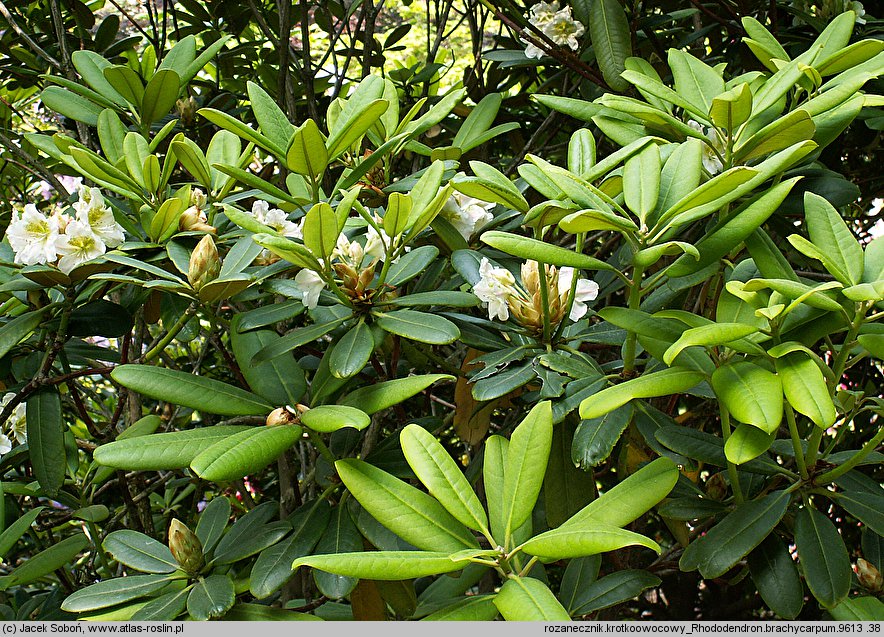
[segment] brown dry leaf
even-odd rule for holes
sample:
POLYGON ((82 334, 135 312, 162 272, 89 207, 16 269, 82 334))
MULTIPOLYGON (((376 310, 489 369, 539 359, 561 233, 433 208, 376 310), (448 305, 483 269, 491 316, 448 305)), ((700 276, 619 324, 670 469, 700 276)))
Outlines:
MULTIPOLYGON (((471 384, 464 375, 457 379, 454 394, 454 401, 457 407, 453 422, 455 430, 460 438, 471 445, 476 445, 483 439, 489 430, 491 415, 500 400, 492 401, 477 411, 480 403, 474 399, 471 393, 471 384)), ((471 348, 467 352, 461 370, 466 374, 480 365, 471 363, 471 361, 483 353, 471 348)))

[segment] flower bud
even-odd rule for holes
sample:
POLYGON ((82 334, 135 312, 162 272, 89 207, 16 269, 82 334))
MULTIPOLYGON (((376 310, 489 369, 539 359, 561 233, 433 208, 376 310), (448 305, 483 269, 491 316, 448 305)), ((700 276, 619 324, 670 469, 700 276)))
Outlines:
POLYGON ((169 547, 174 557, 184 571, 189 574, 197 574, 204 564, 204 558, 200 540, 189 528, 177 519, 172 519, 169 529, 169 547))
POLYGON ((205 194, 200 188, 195 188, 191 191, 190 200, 191 205, 201 210, 205 207, 207 202, 207 198, 205 194))
POLYGON ((186 125, 190 125, 193 121, 197 108, 197 104, 192 96, 188 96, 188 97, 176 100, 176 109, 183 124, 186 125))
POLYGON ((854 570, 857 576, 859 583, 865 588, 872 592, 878 593, 884 590, 884 577, 880 571, 871 563, 861 558, 858 558, 854 570))
POLYGON ((298 415, 292 407, 279 407, 271 412, 267 417, 265 422, 266 426, 289 425, 295 423, 298 415))
POLYGON ((212 235, 206 234, 193 250, 189 263, 188 279, 192 287, 198 291, 206 284, 218 278, 221 267, 221 262, 212 235))
POLYGON ((216 234, 216 228, 206 223, 206 215, 196 206, 191 206, 184 211, 179 218, 179 229, 182 231, 199 231, 216 234))

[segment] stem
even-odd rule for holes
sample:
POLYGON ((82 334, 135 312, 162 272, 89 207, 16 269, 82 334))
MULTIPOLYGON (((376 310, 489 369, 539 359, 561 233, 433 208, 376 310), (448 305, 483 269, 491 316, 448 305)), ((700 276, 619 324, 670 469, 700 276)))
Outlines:
POLYGON ((809 476, 805 462, 803 450, 801 446, 801 440, 798 431, 794 412, 788 401, 784 401, 785 412, 796 460, 802 480, 807 480, 809 476))
POLYGON ((196 303, 192 303, 183 314, 182 314, 156 346, 146 353, 142 359, 141 363, 146 363, 162 353, 164 349, 168 346, 196 312, 197 308, 196 303))
MULTIPOLYGON (((735 499, 738 504, 744 502, 744 497, 739 482, 737 469, 736 465, 728 460, 727 465, 728 474, 730 479, 735 499)), ((723 437, 726 444, 731 434, 730 420, 730 416, 729 412, 723 403, 719 403, 723 437)))
POLYGON ((818 484, 824 484, 835 480, 856 466, 884 440, 884 427, 882 427, 875 436, 871 439, 852 457, 846 462, 820 475, 816 481, 818 484))
MULTIPOLYGON (((629 309, 639 310, 641 298, 641 284, 644 268, 641 266, 634 266, 632 280, 630 283, 630 291, 628 299, 628 305, 629 309)), ((624 347, 623 359, 624 365, 624 374, 629 374, 634 370, 637 334, 632 330, 628 331, 624 347)))
POLYGON ((310 429, 305 429, 307 432, 310 440, 314 445, 322 457, 333 467, 336 459, 328 447, 321 438, 318 433, 310 429))

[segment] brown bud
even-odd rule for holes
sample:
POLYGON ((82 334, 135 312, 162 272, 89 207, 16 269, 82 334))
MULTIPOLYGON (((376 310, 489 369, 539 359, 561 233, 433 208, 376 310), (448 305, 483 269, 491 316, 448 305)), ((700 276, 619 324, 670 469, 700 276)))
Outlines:
POLYGON ((279 407, 271 412, 267 417, 265 422, 266 426, 290 425, 296 422, 298 414, 290 407, 279 407))
POLYGON ((204 564, 204 558, 200 540, 189 528, 177 519, 172 519, 169 529, 169 548, 182 570, 189 574, 197 574, 204 564))
POLYGON ((212 236, 208 234, 202 238, 193 251, 190 258, 188 274, 188 279, 192 287, 198 291, 206 284, 218 278, 221 267, 221 261, 212 236))
POLYGON ((857 576, 859 583, 865 588, 872 592, 878 593, 884 590, 884 577, 880 571, 871 563, 861 558, 858 558, 854 570, 857 576))
POLYGON ((706 490, 707 496, 715 500, 722 500, 726 497, 728 488, 726 483, 725 474, 721 472, 711 476, 706 483, 706 490))
POLYGON ((190 125, 193 121, 197 108, 197 104, 192 96, 188 96, 188 97, 180 99, 176 101, 176 109, 184 125, 190 125))

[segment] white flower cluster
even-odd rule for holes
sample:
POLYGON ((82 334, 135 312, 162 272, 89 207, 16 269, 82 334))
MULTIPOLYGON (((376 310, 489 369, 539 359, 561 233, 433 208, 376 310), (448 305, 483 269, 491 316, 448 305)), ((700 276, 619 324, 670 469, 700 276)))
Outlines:
MULTIPOLYGON (((27 441, 26 418, 26 406, 24 402, 20 402, 14 409, 0 431, 0 457, 10 452, 13 446, 13 441, 22 444, 27 441)), ((7 393, 0 403, 0 409, 4 408, 15 396, 15 393, 7 393)))
POLYGON ((493 216, 490 210, 494 208, 495 204, 487 203, 455 192, 446 202, 439 214, 453 225, 467 242, 480 229, 492 220, 493 216))
POLYGON ((689 127, 704 135, 708 141, 703 147, 702 164, 705 170, 712 176, 716 175, 722 171, 724 167, 720 157, 726 151, 723 143, 714 129, 705 127, 693 119, 686 122, 689 127))
MULTIPOLYGON (((558 0, 552 2, 539 2, 530 9, 529 21, 532 25, 542 31, 544 35, 559 46, 566 46, 575 51, 579 48, 578 38, 586 31, 583 24, 573 18, 570 5, 560 9, 558 0)), ((540 59, 546 53, 530 41, 522 40, 526 45, 525 55, 530 58, 540 59)))
POLYGON ((73 206, 76 213, 75 218, 58 211, 48 216, 42 213, 32 204, 25 205, 23 212, 15 213, 7 231, 7 237, 15 255, 15 262, 24 265, 49 264, 58 260, 57 265, 60 270, 67 274, 80 265, 104 254, 107 249, 119 246, 125 239, 122 227, 116 222, 99 189, 82 186, 78 190, 79 199, 73 206))
MULTIPOLYGON (((494 267, 487 258, 482 257, 479 270, 480 279, 473 287, 473 292, 488 310, 490 319, 509 320, 511 303, 518 303, 519 298, 528 296, 516 284, 512 273, 504 268, 494 267)), ((585 315, 588 309, 586 303, 595 300, 599 291, 599 285, 590 279, 577 279, 574 297, 568 317, 573 321, 577 321, 585 315)), ((557 295, 565 300, 570 293, 575 271, 570 267, 563 267, 558 270, 557 295)), ((528 261, 520 267, 523 283, 538 276, 538 264, 534 261, 528 261)))
POLYGON ((268 202, 261 200, 257 200, 253 203, 250 214, 254 217, 261 223, 275 230, 284 236, 294 238, 303 239, 303 217, 300 223, 295 223, 289 220, 286 213, 280 209, 276 208, 271 208, 268 202))

